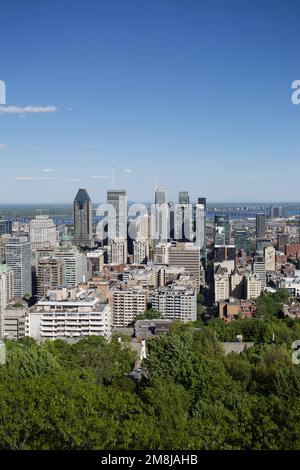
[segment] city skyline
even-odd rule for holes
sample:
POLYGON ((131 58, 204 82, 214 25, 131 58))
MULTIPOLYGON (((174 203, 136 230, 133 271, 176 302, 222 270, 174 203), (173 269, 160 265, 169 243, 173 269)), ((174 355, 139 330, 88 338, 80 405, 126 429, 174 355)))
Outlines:
POLYGON ((298 132, 300 123, 300 108, 291 103, 292 82, 299 78, 299 60, 297 56, 299 6, 293 2, 246 2, 243 8, 238 1, 231 1, 227 11, 222 1, 217 1, 213 6, 203 2, 154 1, 141 6, 134 0, 124 3, 116 0, 107 4, 90 0, 86 9, 81 2, 60 4, 46 1, 41 4, 18 4, 18 12, 8 3, 1 4, 1 16, 4 20, 0 32, 1 67, 0 78, 6 85, 6 105, 0 108, 0 203, 68 202, 78 186, 87 187, 92 200, 105 200, 105 194, 112 184, 112 167, 116 167, 116 185, 127 189, 131 200, 151 200, 156 178, 159 185, 178 191, 189 188, 192 194, 204 193, 209 200, 286 202, 297 201, 297 175, 299 168, 298 132), (292 171, 287 171, 287 161, 292 171))

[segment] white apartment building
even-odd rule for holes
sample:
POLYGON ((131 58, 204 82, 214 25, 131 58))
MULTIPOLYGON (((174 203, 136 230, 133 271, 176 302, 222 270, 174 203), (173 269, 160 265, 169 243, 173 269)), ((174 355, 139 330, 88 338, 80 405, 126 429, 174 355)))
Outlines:
POLYGON ((295 270, 295 275, 292 277, 282 277, 280 281, 280 287, 283 288, 287 289, 294 298, 300 298, 300 270, 295 270))
POLYGON ((13 274, 13 294, 15 297, 22 298, 26 294, 32 295, 31 268, 31 246, 27 237, 22 236, 20 237, 13 237, 5 244, 5 257, 7 266, 11 267, 13 274))
POLYGON ((112 264, 126 264, 127 262, 127 239, 118 239, 114 240, 110 240, 109 242, 108 249, 108 253, 109 263, 112 264))
POLYGON ((139 288, 130 288, 122 290, 115 290, 113 293, 113 325, 118 327, 127 326, 132 322, 137 315, 142 314, 146 311, 147 307, 147 291, 143 289, 139 288))
POLYGON ((274 247, 272 246, 267 246, 266 248, 265 246, 264 253, 265 263, 266 271, 275 271, 276 269, 276 251, 274 247))
POLYGON ((78 339, 94 335, 98 336, 102 336, 108 339, 111 337, 112 317, 109 305, 101 303, 99 298, 92 295, 82 290, 77 292, 64 289, 57 291, 57 297, 54 291, 50 291, 50 300, 42 300, 29 310, 25 320, 25 336, 32 337, 38 342, 48 339, 53 340, 60 339, 67 340, 78 339))
POLYGON ((4 336, 4 315, 5 309, 7 305, 13 297, 13 274, 12 270, 8 266, 0 264, 0 338, 4 336))
POLYGON ((249 274, 246 278, 246 294, 247 300, 255 299, 259 297, 261 295, 262 289, 262 282, 260 278, 257 275, 253 274, 249 274))
POLYGON ((174 285, 166 287, 161 287, 155 290, 151 296, 152 309, 159 311, 162 317, 172 320, 179 320, 182 322, 192 322, 197 320, 197 291, 189 286, 183 286, 174 285))
POLYGON ((255 274, 261 281, 261 291, 264 291, 266 287, 266 263, 264 257, 263 257, 258 256, 254 258, 253 265, 253 274, 255 274))
POLYGON ((149 259, 149 241, 147 240, 135 240, 133 243, 133 260, 135 264, 146 264, 146 263, 149 259))
POLYGON ((225 269, 218 269, 214 276, 214 284, 215 302, 219 302, 219 301, 228 299, 230 295, 230 280, 228 271, 225 269))
POLYGON ((64 284, 71 288, 77 287, 77 285, 83 282, 86 282, 87 272, 87 258, 85 254, 79 252, 79 250, 75 247, 67 248, 61 248, 56 251, 55 256, 57 258, 62 258, 64 262, 64 284))
POLYGON ((169 243, 158 243, 155 248, 154 259, 154 263, 158 265, 168 265, 169 263, 169 252, 171 246, 173 246, 169 243))
POLYGON ((54 247, 58 247, 58 233, 55 225, 52 219, 51 219, 46 215, 41 215, 31 220, 30 225, 29 234, 30 232, 30 242, 33 251, 44 246, 54 247))

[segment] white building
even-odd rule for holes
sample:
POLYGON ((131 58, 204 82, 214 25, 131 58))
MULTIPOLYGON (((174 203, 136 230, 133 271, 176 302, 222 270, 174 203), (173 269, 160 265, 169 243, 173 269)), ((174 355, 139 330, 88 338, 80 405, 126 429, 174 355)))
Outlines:
POLYGON ((169 252, 171 246, 173 246, 169 243, 158 243, 155 248, 154 259, 154 263, 158 265, 168 265, 169 263, 169 252))
POLYGON ((138 240, 138 239, 133 242, 133 258, 134 264, 146 264, 149 259, 149 241, 147 240, 138 240))
POLYGON ((295 270, 295 274, 294 277, 282 277, 280 281, 280 287, 283 288, 287 289, 291 295, 295 298, 300 298, 300 270, 295 270))
POLYGON ((268 246, 264 248, 264 255, 265 261, 266 271, 275 271, 276 267, 276 251, 274 247, 272 246, 268 246))
POLYGON ((266 263, 264 257, 259 256, 255 256, 257 257, 254 257, 253 266, 253 274, 255 274, 261 281, 261 292, 262 290, 263 292, 266 287, 266 263))
POLYGON ((78 339, 94 335, 98 336, 102 336, 108 339, 111 337, 112 317, 109 305, 101 303, 99 298, 88 294, 86 291, 77 291, 64 290, 67 292, 63 292, 58 289, 56 297, 55 291, 51 291, 50 296, 50 300, 42 300, 30 309, 25 321, 25 335, 33 338, 39 342, 48 339, 52 340, 61 339, 67 340, 78 339))
POLYGON ((0 265, 0 337, 4 337, 4 315, 5 309, 7 305, 13 297, 13 274, 12 269, 5 265, 0 265))
POLYGON ((70 287, 77 287, 77 285, 83 282, 86 282, 87 272, 87 258, 85 254, 79 252, 79 251, 75 246, 70 248, 62 248, 58 249, 55 255, 56 258, 62 258, 64 262, 64 284, 70 287))
POLYGON ((200 252, 201 256, 202 257, 206 258, 206 222, 205 205, 203 204, 196 204, 196 245, 200 248, 200 252))
POLYGON ((227 269, 220 266, 218 266, 214 274, 214 298, 215 302, 219 302, 219 301, 228 299, 230 295, 230 280, 229 273, 227 269))
POLYGON ((151 296, 152 309, 159 311, 162 317, 173 320, 179 320, 182 322, 193 322, 197 320, 197 291, 191 287, 174 285, 167 287, 161 287, 155 290, 151 296))
POLYGON ((108 250, 108 259, 110 264, 126 264, 127 262, 127 238, 126 240, 118 239, 114 239, 116 240, 111 240, 109 241, 108 250))
POLYGON ((118 327, 127 326, 132 322, 137 315, 142 314, 146 311, 147 307, 147 291, 143 289, 139 288, 128 288, 130 289, 118 290, 113 291, 113 325, 118 327))
POLYGON ((30 239, 32 250, 36 250, 38 248, 46 246, 53 247, 58 247, 58 233, 55 225, 52 219, 51 219, 46 215, 42 215, 35 218, 31 220, 30 225, 30 239))
POLYGON ((255 299, 259 297, 261 295, 262 289, 262 282, 260 278, 256 275, 254 274, 250 274, 246 276, 246 294, 247 300, 255 299))
POLYGON ((22 298, 27 294, 32 295, 31 264, 31 246, 27 237, 21 236, 23 237, 13 237, 5 244, 5 257, 7 266, 11 267, 13 274, 13 294, 15 297, 22 298))

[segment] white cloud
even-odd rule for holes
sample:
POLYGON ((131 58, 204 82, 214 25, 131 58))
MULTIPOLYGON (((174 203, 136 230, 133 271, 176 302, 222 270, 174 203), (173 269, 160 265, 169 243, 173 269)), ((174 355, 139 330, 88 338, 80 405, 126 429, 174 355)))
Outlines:
POLYGON ((6 150, 7 148, 8 147, 4 144, 0 143, 0 150, 6 150))
POLYGON ((17 181, 42 181, 55 180, 59 179, 58 177, 50 176, 41 177, 31 176, 16 176, 13 178, 17 181))
POLYGON ((15 106, 0 106, 0 114, 16 114, 21 115, 28 114, 49 113, 53 113, 57 111, 58 109, 54 106, 27 106, 23 107, 15 106))
POLYGON ((95 175, 90 177, 92 178, 90 179, 97 180, 105 180, 109 179, 109 176, 95 175))
POLYGON ((51 172, 56 171, 54 169, 45 168, 41 170, 43 171, 41 172, 51 172))
POLYGON ((67 181, 70 182, 79 182, 80 181, 79 178, 68 178, 67 181))
POLYGON ((13 178, 17 181, 29 181, 38 180, 39 178, 31 176, 16 176, 13 178))
POLYGON ((132 174, 132 170, 130 169, 124 169, 124 173, 130 174, 131 172, 132 174))

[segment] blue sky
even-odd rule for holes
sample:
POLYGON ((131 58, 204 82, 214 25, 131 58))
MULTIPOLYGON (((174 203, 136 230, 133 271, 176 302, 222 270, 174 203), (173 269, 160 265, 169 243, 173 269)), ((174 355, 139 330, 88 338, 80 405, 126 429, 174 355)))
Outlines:
POLYGON ((0 80, 6 81, 7 93, 6 106, 22 108, 28 106, 55 107, 55 112, 22 113, 15 111, 0 113, 0 203, 37 202, 72 202, 78 187, 85 187, 94 201, 104 201, 106 190, 111 188, 112 167, 116 167, 116 186, 127 189, 129 199, 152 201, 155 175, 159 185, 168 187, 169 199, 175 200, 178 190, 189 190, 193 198, 206 195, 209 201, 299 201, 300 139, 300 107, 291 103, 291 82, 300 78, 300 32, 299 23, 300 5, 298 1, 254 0, 108 0, 71 1, 67 0, 2 0, 0 6, 0 80))

